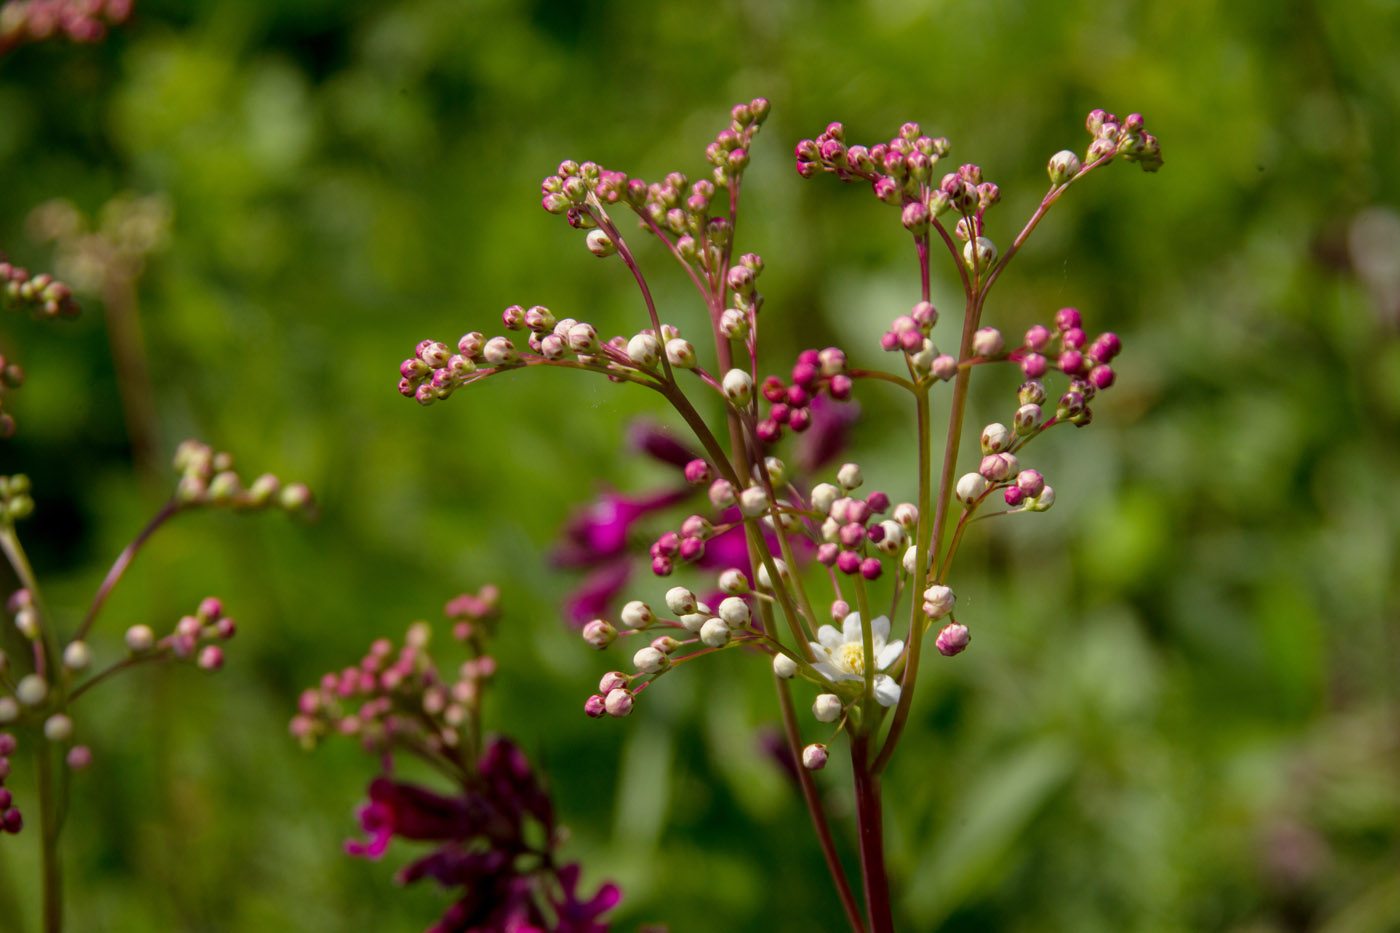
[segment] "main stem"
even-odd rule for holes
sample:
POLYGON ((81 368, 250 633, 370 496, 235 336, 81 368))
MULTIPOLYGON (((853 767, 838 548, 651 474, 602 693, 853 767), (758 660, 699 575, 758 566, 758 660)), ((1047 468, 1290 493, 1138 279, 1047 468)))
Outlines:
POLYGON ((870 760, 869 735, 851 739, 851 750, 863 884, 870 933, 894 933, 889 894, 889 884, 884 861, 883 820, 879 777, 873 773, 870 760))
POLYGON ((43 743, 37 752, 37 777, 41 824, 40 828, 42 855, 43 921, 44 933, 61 933, 63 926, 62 878, 59 845, 58 795, 55 789, 55 777, 50 743, 43 743))

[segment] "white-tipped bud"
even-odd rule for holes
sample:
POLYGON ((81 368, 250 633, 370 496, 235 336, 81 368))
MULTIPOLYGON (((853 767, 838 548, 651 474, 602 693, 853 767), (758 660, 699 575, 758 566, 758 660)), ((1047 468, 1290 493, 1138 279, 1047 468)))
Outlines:
POLYGON ((838 487, 829 483, 819 483, 811 490, 811 507, 820 514, 829 514, 832 504, 843 495, 838 487))
POLYGON ((795 676, 798 669, 797 662, 789 656, 781 653, 778 653, 773 656, 773 670, 776 675, 783 679, 790 679, 795 676))
POLYGON ((903 502, 895 506, 892 515, 895 521, 899 522, 907 531, 912 532, 917 528, 919 513, 917 506, 911 503, 903 502))
POLYGON ((992 454, 1006 450, 1012 440, 1012 435, 1005 425, 998 423, 991 423, 984 428, 981 435, 980 441, 983 454, 992 454))
POLYGON ((838 483, 846 490, 854 489, 863 484, 863 477, 861 469, 856 463, 846 463, 838 470, 837 477, 838 483))
POLYGON ((821 770, 826 766, 828 759, 828 752, 824 744, 814 743, 803 748, 802 761, 804 768, 811 771, 821 770))
POLYGON ((777 457, 764 457, 764 467, 774 488, 779 489, 787 485, 788 477, 785 463, 777 457))
POLYGON ((965 474, 958 480, 955 491, 958 498, 966 507, 970 507, 985 494, 988 488, 988 481, 979 473, 974 472, 965 474))
POLYGON ((47 698, 49 689, 48 684, 44 677, 38 674, 29 674, 21 679, 15 689, 15 697, 22 704, 28 706, 36 706, 42 704, 47 698))
POLYGON ((934 376, 942 381, 952 380, 958 373, 958 362, 956 358, 948 354, 942 354, 935 358, 931 367, 931 371, 934 376))
POLYGON ((741 571, 733 568, 722 572, 719 576, 718 581, 719 588, 722 592, 733 595, 740 595, 750 592, 747 576, 741 571))
POLYGON ((842 710, 842 703, 839 697, 830 693, 823 693, 818 696, 814 702, 812 708, 813 715, 819 722, 828 723, 834 722, 840 717, 842 710))
POLYGON ((920 349, 909 355, 909 361, 916 369, 922 372, 930 371, 934 362, 940 354, 938 348, 929 338, 925 338, 920 349))
POLYGON ((899 552, 903 545, 906 538, 905 530, 902 525, 891 519, 880 521, 879 525, 884 531, 884 537, 875 545, 877 549, 886 554, 893 555, 899 552))
POLYGON ((698 363, 693 345, 687 340, 678 337, 667 341, 665 345, 666 357, 672 366, 687 369, 694 369, 698 363))
POLYGON ((730 596, 719 603, 718 614, 721 619, 732 628, 742 628, 748 625, 751 618, 751 614, 748 604, 743 598, 736 596, 730 596))
POLYGON ((507 338, 502 336, 496 336, 487 341, 483 350, 483 356, 488 365, 495 367, 511 365, 519 361, 519 355, 511 341, 507 338))
POLYGON ((659 341, 652 334, 637 334, 630 339, 627 346, 627 353, 630 359, 641 368, 649 370, 654 370, 659 362, 661 349, 659 341))
POLYGON ((694 593, 684 586, 677 586, 669 589, 665 596, 666 603, 671 612, 679 616, 696 612, 697 602, 694 593))
POLYGON ((582 637, 590 645, 599 650, 606 648, 617 638, 617 631, 610 623, 603 619, 594 619, 586 624, 582 631, 582 637))
POLYGON ((651 608, 645 603, 639 600, 633 600, 625 604, 621 611, 620 620, 623 625, 629 628, 642 628, 651 623, 654 618, 651 608))
POLYGON ((720 320, 720 332, 730 339, 743 339, 749 334, 749 323, 747 314, 742 310, 735 308, 728 308, 722 314, 720 320))
POLYGON ((1046 511, 1054 504, 1055 498, 1054 488, 1047 484, 1044 487, 1040 495, 1032 499, 1027 500, 1025 507, 1027 511, 1041 512, 1046 511))
POLYGON ((590 324, 581 322, 573 325, 567 333, 566 339, 570 349, 577 353, 594 353, 598 348, 597 330, 590 324))
POLYGON ((0 725, 5 725, 14 722, 19 718, 21 710, 17 701, 10 697, 0 697, 0 725))
POLYGON ((839 539, 839 534, 841 523, 836 519, 832 517, 828 517, 823 523, 820 529, 821 534, 824 541, 836 543, 839 539))
POLYGON ((632 693, 624 688, 615 688, 605 696, 604 708, 608 715, 619 718, 629 715, 632 710, 634 702, 632 693))
POLYGON ((19 608, 15 615, 15 625, 22 636, 31 641, 39 638, 41 634, 38 611, 31 605, 24 605, 19 608))
POLYGON ((709 486, 708 495, 711 502, 717 509, 723 509, 733 507, 737 502, 735 491, 732 483, 725 479, 717 479, 709 486))
MULTIPOLYGON (((760 586, 773 590, 774 586, 766 564, 760 564, 757 570, 757 581, 760 586)), ((773 563, 776 568, 780 578, 786 579, 789 574, 786 564, 780 559, 774 558, 773 563)))
POLYGON ((700 641, 710 647, 720 647, 728 643, 731 637, 731 630, 721 618, 710 618, 702 626, 699 633, 700 641))
POLYGON ((151 628, 143 624, 137 624, 128 628, 125 634, 125 641, 130 651, 138 654, 150 651, 155 643, 155 637, 151 628))
POLYGON ((833 502, 829 511, 829 516, 839 524, 844 524, 849 520, 848 517, 849 508, 853 500, 849 497, 844 496, 837 499, 833 502))
POLYGON ((1073 179, 1079 172, 1081 168, 1081 161, 1075 152, 1068 150, 1062 150, 1051 157, 1047 165, 1047 172, 1053 185, 1062 185, 1073 179))
POLYGON ((704 623, 712 617, 709 612, 706 610, 680 615, 678 620, 685 629, 693 633, 698 633, 702 628, 704 623))
POLYGON ((640 672, 646 674, 656 674, 669 667, 670 661, 668 656, 654 647, 648 646, 638 650, 633 657, 633 665, 640 672))
POLYGON ((916 573, 917 549, 917 545, 911 545, 906 550, 902 559, 902 565, 905 572, 912 575, 916 573))
POLYGON ((601 258, 613 255, 617 251, 617 247, 607 233, 600 229, 595 228, 589 231, 585 239, 588 250, 594 255, 601 258))
POLYGON ((952 589, 943 585, 934 585, 925 590, 923 597, 923 610, 930 619, 937 620, 947 615, 952 609, 956 598, 952 589))
POLYGON ((752 398, 753 390, 753 379, 747 371, 735 368, 728 371, 724 376, 722 382, 723 392, 730 402, 739 407, 746 407, 752 398))
POLYGON ((993 241, 986 237, 978 237, 966 243, 963 250, 964 261, 971 268, 988 269, 997 257, 997 249, 993 241))
POLYGON ((739 497, 740 508, 745 516, 756 516, 762 513, 767 509, 769 502, 766 490, 760 486, 750 486, 742 491, 739 497))
POLYGON ((44 724, 44 734, 49 741, 60 743, 68 741, 73 735, 73 722, 69 716, 59 713, 48 717, 44 724))
POLYGON ((90 650, 84 641, 76 640, 69 643, 65 648, 63 654, 63 664, 65 668, 74 671, 80 671, 85 669, 89 666, 91 659, 90 650))
POLYGON ((977 356, 990 359, 998 358, 1003 355, 1005 349, 1003 336, 996 327, 984 327, 977 330, 974 335, 972 346, 973 353, 977 356))

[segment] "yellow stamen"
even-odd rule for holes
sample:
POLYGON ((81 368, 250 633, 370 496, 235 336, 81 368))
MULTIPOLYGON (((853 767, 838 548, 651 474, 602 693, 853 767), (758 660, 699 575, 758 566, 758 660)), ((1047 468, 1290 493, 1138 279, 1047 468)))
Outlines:
POLYGON ((863 644, 852 642, 844 643, 838 650, 839 661, 843 667, 858 675, 864 676, 865 670, 863 644))

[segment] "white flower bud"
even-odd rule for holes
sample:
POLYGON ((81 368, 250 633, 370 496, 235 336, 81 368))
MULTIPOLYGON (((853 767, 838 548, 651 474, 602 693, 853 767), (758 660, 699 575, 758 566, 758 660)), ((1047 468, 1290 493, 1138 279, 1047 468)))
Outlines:
POLYGON ((658 340, 652 334, 637 334, 630 339, 627 346, 627 353, 630 359, 639 366, 648 370, 654 370, 658 364, 661 350, 658 340))
POLYGON ((848 511, 852 501, 850 497, 842 497, 837 499, 833 502, 829 511, 829 516, 839 524, 845 524, 848 520, 848 511))
POLYGON ((958 498, 966 507, 970 507, 988 490, 988 481, 979 473, 966 473, 958 480, 955 491, 958 498))
POLYGON ((736 596, 730 596, 719 603, 718 614, 721 619, 732 628, 742 628, 748 625, 751 618, 751 614, 748 604, 743 598, 736 596))
POLYGON ((905 571, 911 575, 916 573, 917 545, 911 545, 905 552, 902 559, 902 564, 905 571))
POLYGON ((726 479, 716 479, 709 487, 708 493, 711 503, 718 509, 725 509, 733 506, 738 502, 733 485, 726 479))
POLYGON ((823 540, 829 542, 837 542, 839 538, 839 532, 841 525, 837 519, 828 517, 823 523, 820 529, 823 540))
POLYGON ((828 761, 828 752, 824 744, 814 743, 804 747, 802 758, 803 766, 808 770, 814 771, 823 769, 828 761))
POLYGON ((668 590, 665 596, 666 603, 671 612, 678 615, 682 615, 695 612, 697 604, 696 597, 687 587, 677 586, 668 590))
POLYGON ((585 239, 588 250, 597 257, 602 258, 612 255, 617 251, 616 245, 605 231, 596 228, 589 231, 585 239))
POLYGON ((577 323, 570 328, 566 337, 570 349, 577 353, 591 353, 596 351, 598 347, 597 333, 595 328, 589 323, 577 323))
POLYGON ((720 332, 730 339, 743 339, 749 334, 749 324, 747 314, 742 310, 735 308, 728 308, 722 314, 720 320, 720 332))
POLYGON ((1046 511, 1054 504, 1055 498, 1055 493, 1053 487, 1047 484, 1044 487, 1040 495, 1032 499, 1028 500, 1025 507, 1027 511, 1040 512, 1046 511))
POLYGON ((44 723, 44 735, 50 742, 65 742, 72 737, 73 725, 71 718, 62 713, 49 716, 44 723))
MULTIPOLYGON (((776 457, 769 456, 764 459, 763 465, 774 488, 779 489, 787 485, 788 477, 784 462, 776 457)), ((757 467, 755 467, 755 473, 757 473, 757 467)))
POLYGON ((699 633, 700 641, 710 647, 719 647, 728 643, 731 637, 730 627, 721 619, 717 618, 710 618, 702 626, 699 633))
POLYGON ((811 505, 814 510, 822 514, 828 514, 832 505, 841 495, 840 489, 831 483, 821 483, 812 488, 811 495, 811 505))
POLYGON ((617 631, 610 623, 603 619, 594 619, 585 625, 582 631, 582 638, 594 648, 601 650, 609 646, 617 637, 617 631))
POLYGON ((1048 175, 1053 185, 1062 185, 1073 179, 1081 169, 1081 161, 1075 152, 1068 150, 1062 150, 1051 157, 1047 166, 1048 175))
POLYGON ((484 359, 491 366, 509 366, 519 361, 519 355, 511 341, 503 336, 496 336, 488 340, 483 350, 484 359))
POLYGON ((892 519, 880 521, 880 527, 884 529, 884 536, 881 541, 876 544, 877 549, 886 554, 893 555, 897 553, 903 545, 906 537, 903 526, 892 519))
POLYGON ((32 641, 38 639, 41 633, 38 612, 32 605, 24 605, 17 610, 15 617, 15 625, 23 637, 32 641))
MULTIPOLYGON (((758 584, 764 588, 773 589, 774 587, 766 564, 760 564, 757 571, 758 584)), ((781 559, 774 558, 773 562, 778 572, 780 578, 785 579, 788 577, 788 569, 785 563, 781 559)))
POLYGON ((685 629, 693 633, 698 633, 702 628, 704 623, 712 617, 708 611, 698 611, 700 612, 689 613, 681 615, 678 620, 685 629))
POLYGON ((790 679, 795 676, 798 669, 797 662, 787 655, 782 653, 778 653, 773 656, 773 670, 776 675, 783 679, 790 679))
POLYGON ((994 327, 984 327, 977 330, 974 334, 972 348, 975 355, 981 357, 991 359, 998 358, 1004 354, 1004 340, 999 330, 994 327))
POLYGON ((1012 435, 1005 425, 998 423, 991 423, 984 428, 981 435, 980 441, 983 454, 991 454, 1003 451, 1011 444, 1012 435))
POLYGON ((735 406, 744 407, 752 400, 753 379, 747 371, 735 368, 728 371, 723 377, 722 386, 725 395, 735 406))
POLYGON ((65 668, 74 671, 80 671, 86 669, 90 663, 91 658, 90 651, 84 641, 76 640, 69 643, 65 648, 63 654, 63 664, 65 668))
POLYGON ((925 590, 923 596, 924 600, 923 609, 930 619, 937 620, 947 615, 952 609, 956 598, 952 589, 943 585, 934 585, 925 590))
POLYGON ((909 355, 910 363, 921 372, 928 372, 932 367, 934 360, 940 355, 938 349, 931 339, 925 338, 921 348, 916 352, 909 355))
POLYGON ((957 359, 950 354, 940 354, 933 362, 931 369, 932 374, 942 381, 952 380, 957 375, 959 367, 957 359))
POLYGON ((724 570, 719 576, 718 581, 719 590, 732 595, 741 595, 750 591, 747 577, 742 571, 735 569, 724 570))
POLYGON ((837 477, 838 482, 844 489, 849 490, 859 487, 864 481, 860 467, 854 463, 846 463, 838 470, 837 477))
POLYGON ((664 670, 669 666, 670 660, 664 653, 653 647, 648 646, 638 650, 633 657, 633 664, 638 671, 645 674, 655 674, 664 670))
POLYGON ((964 260, 969 267, 986 269, 994 262, 997 256, 997 249, 993 241, 986 237, 978 237, 974 240, 969 240, 965 245, 963 251, 964 260))
POLYGON ((610 716, 621 718, 627 716, 632 710, 634 701, 631 692, 624 688, 615 688, 608 693, 604 702, 604 708, 610 716))
POLYGON ((0 725, 8 724, 17 720, 20 715, 20 708, 18 703, 12 697, 0 697, 0 725))
POLYGON ((44 702, 48 695, 48 684, 44 677, 38 674, 29 674, 21 679, 15 689, 15 696, 19 702, 27 706, 36 706, 44 702))
POLYGON ((129 649, 134 653, 143 653, 151 650, 155 642, 155 637, 151 628, 143 624, 137 624, 128 628, 125 634, 125 641, 129 649))
POLYGON ((745 516, 755 516, 761 514, 767 509, 769 502, 766 491, 762 486, 750 486, 742 491, 739 497, 740 508, 745 516))
POLYGON ((917 528, 919 513, 918 508, 911 503, 904 502, 895 506, 892 517, 908 531, 912 532, 917 528))
POLYGON ((672 366, 688 369, 695 369, 697 362, 694 347, 689 341, 682 338, 674 338, 667 341, 665 345, 666 356, 672 366))
POLYGON ((823 693, 818 696, 814 702, 812 708, 813 715, 819 722, 828 723, 834 722, 840 717, 842 710, 842 703, 839 697, 830 693, 823 693))
POLYGON ((629 628, 641 628, 651 623, 655 617, 647 604, 639 600, 633 600, 625 604, 621 611, 620 620, 623 625, 629 628))

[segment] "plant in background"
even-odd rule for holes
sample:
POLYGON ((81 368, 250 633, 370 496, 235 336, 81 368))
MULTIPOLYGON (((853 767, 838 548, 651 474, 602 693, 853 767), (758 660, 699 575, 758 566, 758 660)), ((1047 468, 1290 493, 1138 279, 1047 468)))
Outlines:
POLYGON ((578 895, 579 865, 557 861, 556 851, 563 838, 549 794, 521 749, 507 738, 483 735, 481 701, 497 666, 487 647, 499 618, 497 589, 488 585, 475 594, 464 594, 447 603, 445 614, 453 622, 452 635, 469 656, 445 677, 430 652, 432 630, 425 621, 412 623, 400 649, 387 639, 376 640, 359 664, 325 674, 317 687, 303 691, 290 731, 309 748, 327 735, 357 738, 366 752, 380 761, 384 772, 372 780, 359 819, 366 838, 346 841, 348 854, 374 859, 381 857, 394 837, 437 844, 433 851, 403 868, 395 877, 403 885, 430 877, 444 887, 462 891, 429 933, 483 930, 603 933, 609 927, 600 919, 621 900, 618 887, 607 883, 586 900, 578 895), (393 777, 399 754, 425 763, 453 784, 450 795, 393 777))
POLYGON ((1013 346, 982 318, 989 290, 1047 212, 1075 181, 1121 157, 1153 172, 1162 164, 1158 145, 1136 113, 1123 120, 1097 109, 1087 119, 1090 143, 1084 156, 1065 150, 1049 160, 1050 187, 1039 207, 1003 252, 985 227, 1001 193, 975 163, 941 172, 950 145, 907 122, 890 142, 849 146, 839 122, 796 146, 797 170, 804 178, 823 173, 870 185, 878 199, 896 208, 916 247, 919 299, 870 340, 893 365, 857 367, 842 347, 803 351, 783 379, 760 371, 761 256, 734 250, 740 195, 751 146, 770 109, 766 99, 734 107, 731 124, 705 150, 713 176, 693 181, 677 171, 652 184, 589 162, 564 161, 543 183, 543 206, 584 232, 586 247, 597 257, 617 256, 636 281, 649 321, 634 334, 604 339, 590 323, 534 307, 507 307, 502 322, 526 339, 467 333, 454 346, 425 339, 401 365, 399 391, 427 406, 491 375, 532 365, 575 369, 658 392, 693 433, 704 453, 684 465, 686 480, 705 489, 713 509, 691 515, 654 542, 652 571, 660 577, 700 560, 716 536, 741 530, 748 547, 744 559, 713 577, 720 597, 703 601, 687 586, 672 586, 657 605, 638 599, 584 625, 583 638, 600 650, 621 639, 640 641, 629 671, 608 672, 584 705, 589 717, 625 717, 654 683, 671 671, 743 644, 770 657, 789 750, 802 764, 801 787, 851 929, 889 932, 893 924, 884 859, 881 776, 900 743, 917 685, 925 635, 932 632, 940 656, 954 657, 969 646, 971 619, 958 617, 949 575, 959 546, 973 522, 1000 515, 1036 513, 1052 507, 1056 493, 1039 471, 1022 463, 1029 442, 1059 424, 1088 425, 1096 393, 1112 387, 1120 339, 1108 332, 1091 338, 1076 308, 1062 308, 1013 346), (894 503, 882 490, 857 495, 864 478, 857 462, 845 463, 827 480, 807 487, 777 454, 786 436, 808 431, 818 401, 847 402, 861 381, 894 384, 911 396, 910 463, 915 501, 894 503), (627 213, 681 265, 701 298, 713 353, 704 357, 674 319, 663 321, 622 225, 627 213), (855 791, 864 906, 862 915, 840 863, 810 771, 822 769, 841 734, 846 735, 855 791), (962 466, 963 422, 973 370, 995 364, 1018 366, 1025 376, 1005 423, 988 424, 980 433, 980 451, 962 466), (930 301, 931 255, 938 245, 950 256, 965 297, 956 353, 941 352, 931 337, 940 315, 930 301), (949 382, 949 425, 941 460, 935 460, 930 424, 933 392, 949 382), (796 678, 813 694, 811 726, 800 725, 789 684, 796 678), (801 573, 795 553, 802 542, 814 549, 818 570, 801 573), (712 425, 703 412, 718 405, 724 414, 712 425), (890 618, 906 618, 897 638, 890 618))

